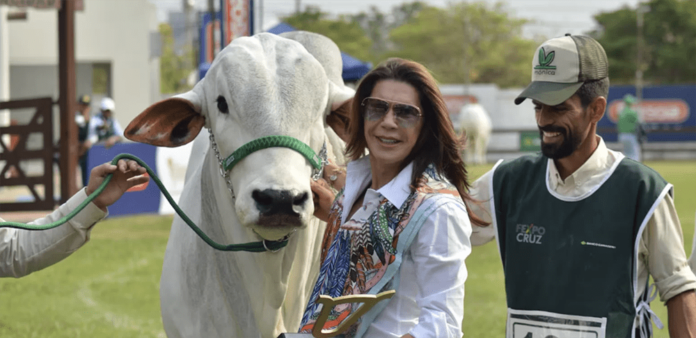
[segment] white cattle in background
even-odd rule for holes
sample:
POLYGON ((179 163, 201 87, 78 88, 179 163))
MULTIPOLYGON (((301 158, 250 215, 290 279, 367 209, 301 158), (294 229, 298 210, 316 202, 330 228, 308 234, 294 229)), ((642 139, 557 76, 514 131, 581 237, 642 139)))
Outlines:
POLYGON ((491 120, 483 106, 477 103, 471 103, 463 106, 461 109, 457 119, 458 132, 463 133, 466 138, 465 153, 464 159, 466 164, 482 164, 486 163, 486 152, 492 130, 492 124, 491 120))
POLYGON ((275 135, 291 136, 310 146, 317 154, 326 142, 330 158, 342 154, 345 145, 327 128, 324 119, 333 104, 351 98, 354 92, 343 85, 343 80, 326 76, 342 69, 339 49, 328 38, 312 33, 298 34, 297 41, 265 33, 236 39, 217 56, 205 77, 191 91, 152 105, 131 122, 125 135, 132 140, 162 146, 176 147, 195 140, 186 174, 186 181, 179 204, 192 221, 217 243, 230 244, 275 240, 290 234, 288 245, 276 252, 251 253, 217 251, 206 244, 177 215, 174 220, 165 255, 160 287, 161 309, 165 331, 169 337, 204 337, 275 338, 282 332, 297 332, 308 297, 318 272, 319 251, 325 224, 314 217, 310 180, 312 168, 308 160, 297 152, 286 148, 268 148, 250 154, 229 171, 230 181, 235 197, 229 191, 210 141, 207 129, 213 133, 220 155, 225 158, 242 145, 264 136, 275 135), (316 46, 322 55, 315 57, 307 51, 316 46), (264 200, 259 200, 259 193, 267 193, 264 200))

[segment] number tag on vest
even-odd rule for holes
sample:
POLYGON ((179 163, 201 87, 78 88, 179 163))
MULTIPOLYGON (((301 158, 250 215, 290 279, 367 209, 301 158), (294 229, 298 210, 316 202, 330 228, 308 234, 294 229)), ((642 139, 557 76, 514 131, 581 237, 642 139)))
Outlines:
POLYGON ((605 338, 606 326, 607 318, 602 318, 568 315, 542 311, 529 311, 508 309, 508 314, 506 336, 508 338, 605 338))

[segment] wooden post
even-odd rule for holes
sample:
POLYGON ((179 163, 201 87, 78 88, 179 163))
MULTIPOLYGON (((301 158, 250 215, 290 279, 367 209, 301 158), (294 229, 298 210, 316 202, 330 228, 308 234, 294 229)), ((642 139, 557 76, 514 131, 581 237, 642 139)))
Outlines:
POLYGON ((74 39, 74 15, 75 5, 74 0, 63 0, 58 14, 59 54, 59 99, 60 121, 60 153, 61 203, 66 201, 77 192, 76 176, 77 148, 77 127, 75 121, 76 79, 74 39))

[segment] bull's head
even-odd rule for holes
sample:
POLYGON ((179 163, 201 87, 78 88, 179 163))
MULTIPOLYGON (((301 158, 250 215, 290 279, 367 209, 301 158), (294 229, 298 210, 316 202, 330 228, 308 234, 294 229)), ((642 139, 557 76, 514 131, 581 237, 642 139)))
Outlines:
MULTIPOLYGON (((276 135, 290 136, 306 144, 318 153, 326 141, 325 118, 334 103, 346 99, 346 91, 328 78, 322 64, 298 42, 273 35, 263 33, 254 36, 236 39, 217 56, 205 77, 190 91, 150 106, 130 123, 124 135, 129 139, 158 146, 177 147, 192 141, 204 125, 213 134, 221 157, 225 158, 246 143, 265 136, 276 135)), ((249 154, 229 171, 230 184, 235 196, 234 208, 241 223, 250 227, 263 238, 273 240, 280 238, 297 229, 306 226, 314 210, 310 188, 311 166, 307 159, 294 150, 286 148, 267 148, 249 154)), ((227 190, 225 186, 216 187, 227 190)))

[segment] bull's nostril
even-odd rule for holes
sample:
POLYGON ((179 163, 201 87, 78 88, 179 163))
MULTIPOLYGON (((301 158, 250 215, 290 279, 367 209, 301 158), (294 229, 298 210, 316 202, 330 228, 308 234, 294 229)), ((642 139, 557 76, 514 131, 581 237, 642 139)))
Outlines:
POLYGON ((297 206, 301 206, 305 204, 305 203, 308 199, 308 194, 309 193, 305 192, 293 198, 293 205, 297 206))
POLYGON ((273 196, 265 191, 254 190, 252 193, 252 198, 255 200, 257 207, 262 213, 270 211, 274 202, 273 196))

